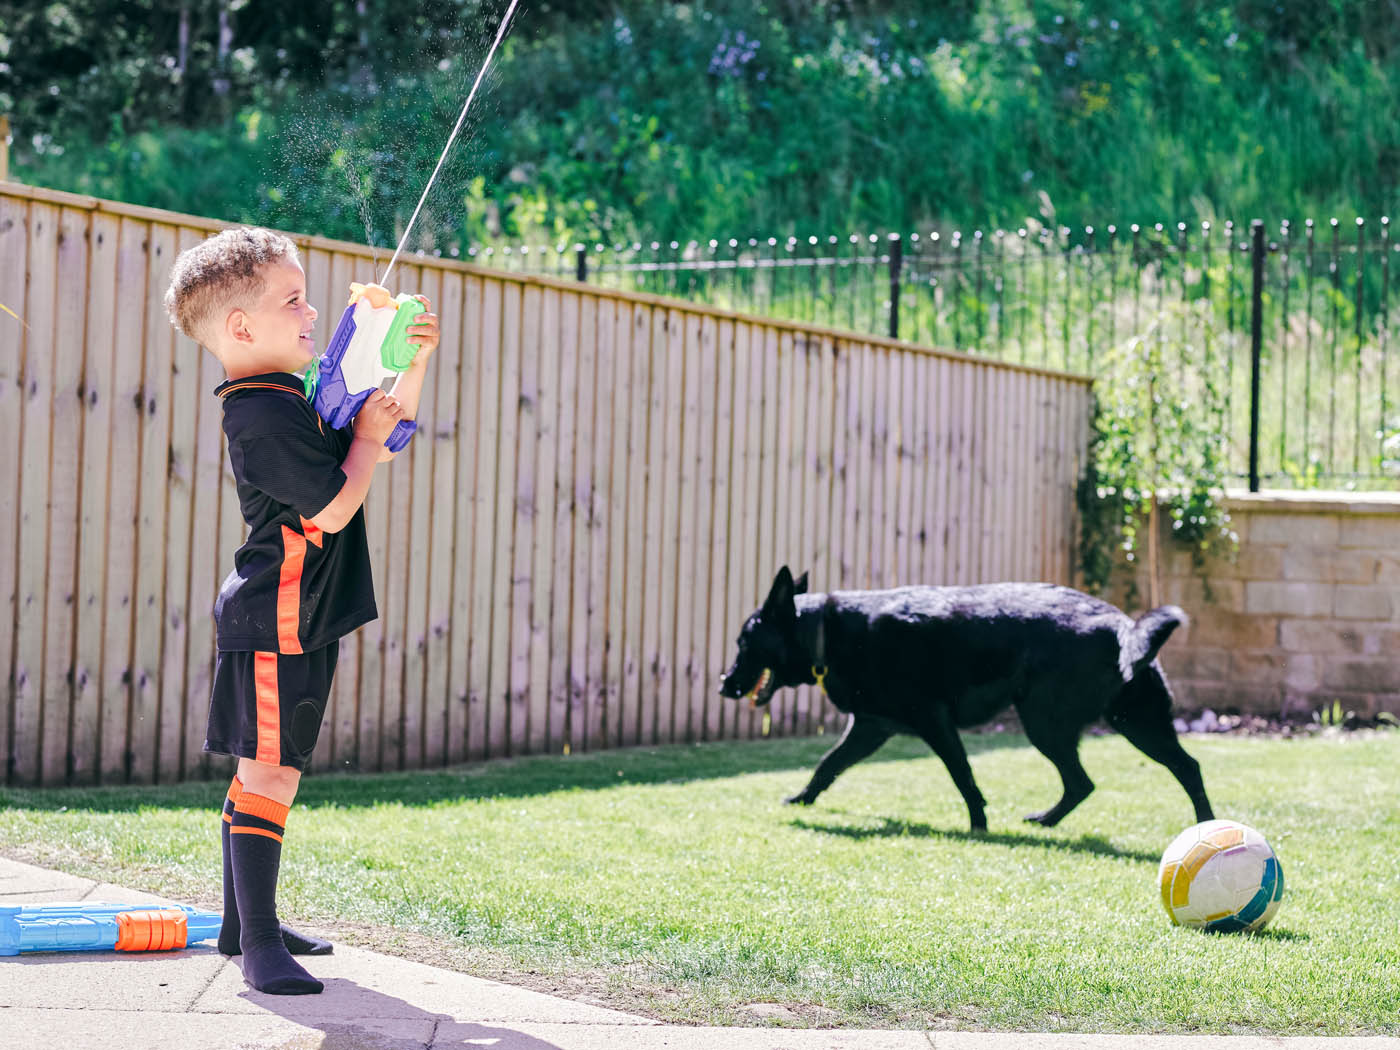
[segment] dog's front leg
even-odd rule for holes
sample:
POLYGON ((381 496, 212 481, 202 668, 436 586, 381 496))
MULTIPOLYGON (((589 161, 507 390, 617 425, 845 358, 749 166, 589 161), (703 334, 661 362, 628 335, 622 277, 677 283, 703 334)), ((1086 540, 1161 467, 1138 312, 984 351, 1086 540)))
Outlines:
POLYGON ((785 803, 809 805, 843 772, 852 765, 873 753, 893 734, 894 729, 883 720, 872 716, 862 716, 853 714, 842 736, 835 746, 822 758, 808 784, 801 792, 786 799, 785 803))
POLYGON ((938 703, 932 712, 932 716, 920 730, 920 735, 943 761, 968 808, 971 828, 975 832, 986 830, 985 801, 975 783, 966 752, 947 706, 938 703))

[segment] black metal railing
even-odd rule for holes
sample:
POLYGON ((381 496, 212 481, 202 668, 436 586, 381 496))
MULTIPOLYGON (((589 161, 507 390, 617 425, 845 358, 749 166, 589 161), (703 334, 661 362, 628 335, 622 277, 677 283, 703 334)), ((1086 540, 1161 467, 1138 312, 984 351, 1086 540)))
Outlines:
POLYGON ((1225 385, 1232 472, 1256 490, 1262 484, 1301 487, 1382 487, 1400 474, 1400 419, 1390 367, 1392 285, 1389 266, 1397 245, 1384 218, 1378 222, 1249 224, 1057 228, 769 238, 620 244, 496 245, 471 249, 472 261, 511 270, 541 273, 894 338, 1092 375, 1098 355, 1145 329, 1174 300, 1209 304, 1214 342, 1206 359, 1225 385))

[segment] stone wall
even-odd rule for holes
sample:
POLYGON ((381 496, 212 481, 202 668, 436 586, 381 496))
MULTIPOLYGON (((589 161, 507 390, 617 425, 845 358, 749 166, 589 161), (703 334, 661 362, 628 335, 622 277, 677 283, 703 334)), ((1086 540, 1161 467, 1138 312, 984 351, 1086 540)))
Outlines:
MULTIPOLYGON (((1180 710, 1207 709, 1296 717, 1337 701, 1362 716, 1400 712, 1400 493, 1275 493, 1231 495, 1227 503, 1241 543, 1236 558, 1208 561, 1203 576, 1194 571, 1190 555, 1163 537, 1163 601, 1180 605, 1192 618, 1191 627, 1170 639, 1161 654, 1180 710)), ((1146 587, 1139 582, 1139 605, 1145 600, 1146 587)))

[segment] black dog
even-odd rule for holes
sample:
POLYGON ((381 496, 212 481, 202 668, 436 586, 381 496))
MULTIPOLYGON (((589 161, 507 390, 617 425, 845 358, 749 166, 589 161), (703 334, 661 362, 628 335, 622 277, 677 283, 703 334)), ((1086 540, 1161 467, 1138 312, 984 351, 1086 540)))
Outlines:
POLYGON ((784 565, 762 607, 747 620, 738 639, 739 655, 720 683, 722 696, 766 705, 779 687, 819 683, 837 708, 852 716, 840 740, 822 759, 804 790, 785 801, 810 805, 846 768, 873 753, 894 733, 917 734, 943 760, 968 807, 973 830, 986 829, 984 800, 974 781, 957 729, 983 723, 1013 705, 1030 741, 1058 768, 1064 795, 1053 807, 1025 819, 1053 827, 1092 792, 1093 784, 1078 761, 1078 742, 1083 728, 1102 717, 1147 756, 1165 765, 1188 792, 1198 821, 1213 819, 1197 762, 1180 747, 1171 721, 1172 698, 1155 654, 1185 616, 1176 606, 1158 607, 1135 621, 1109 603, 1059 585, 1015 583, 960 587, 909 587, 891 590, 807 595, 807 574, 795 581, 784 565))

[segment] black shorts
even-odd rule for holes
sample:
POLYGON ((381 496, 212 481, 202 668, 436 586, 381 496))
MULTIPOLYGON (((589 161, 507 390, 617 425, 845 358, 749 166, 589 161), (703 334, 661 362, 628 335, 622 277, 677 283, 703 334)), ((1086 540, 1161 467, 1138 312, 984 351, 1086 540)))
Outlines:
POLYGON ((337 641, 317 650, 295 655, 256 651, 221 651, 217 655, 206 740, 203 750, 304 770, 315 745, 322 722, 340 647, 337 641))

